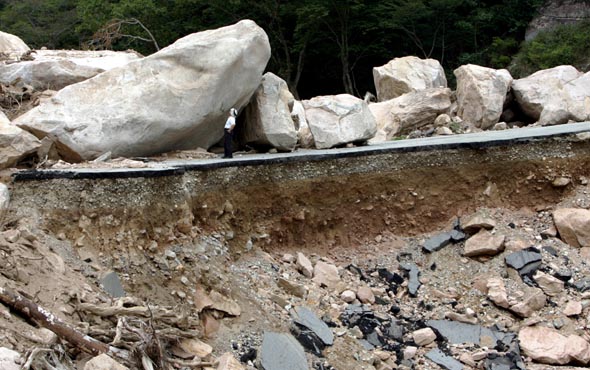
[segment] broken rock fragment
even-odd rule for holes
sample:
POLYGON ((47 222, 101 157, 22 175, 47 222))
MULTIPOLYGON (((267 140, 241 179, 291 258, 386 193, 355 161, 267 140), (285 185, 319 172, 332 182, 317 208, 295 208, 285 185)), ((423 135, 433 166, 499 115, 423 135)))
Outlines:
POLYGON ((564 288, 564 282, 548 274, 544 273, 538 270, 533 277, 533 278, 538 285, 543 291, 546 295, 554 297, 558 295, 563 292, 564 288))
POLYGON ((318 318, 313 311, 306 307, 298 306, 291 309, 290 313, 292 318, 295 323, 308 329, 312 331, 316 335, 320 338, 325 345, 333 345, 334 337, 331 329, 327 325, 326 323, 318 318))
POLYGON ((554 222, 559 234, 564 242, 574 247, 590 247, 590 210, 571 208, 562 208, 554 211, 553 216, 554 222))
POLYGON ((486 230, 480 230, 477 234, 466 240, 463 254, 468 257, 487 256, 492 256, 504 251, 504 243, 505 237, 502 235, 495 235, 486 230))
POLYGON ((313 272, 313 281, 323 286, 330 288, 334 288, 340 282, 340 278, 339 274, 338 269, 335 265, 327 263, 323 261, 318 261, 315 266, 313 272))
POLYGON ((567 337, 552 329, 545 327, 536 326, 534 327, 526 327, 520 330, 518 338, 519 338, 521 349, 525 355, 530 357, 535 361, 545 364, 556 365, 564 365, 576 362, 586 365, 590 362, 590 344, 581 337, 574 335, 567 337))
POLYGON ((527 296, 519 303, 510 307, 510 310, 516 314, 524 318, 532 316, 534 313, 544 307, 546 303, 546 297, 542 290, 537 288, 531 288, 527 296))
POLYGON ((488 292, 487 297, 496 305, 503 308, 509 308, 509 306, 506 288, 503 279, 499 277, 496 277, 488 279, 487 284, 488 292))
POLYGON ((524 250, 512 253, 505 257, 505 261, 508 266, 513 268, 518 271, 521 276, 529 274, 533 272, 541 265, 542 261, 542 256, 535 248, 531 247, 524 250))
POLYGON ((439 348, 436 348, 426 353, 426 357, 435 363, 439 365, 444 369, 453 370, 463 370, 464 368, 463 364, 454 358, 442 352, 439 348))
POLYGON ((401 264, 399 267, 407 273, 409 279, 408 284, 408 291, 411 297, 415 297, 421 285, 419 278, 420 273, 418 268, 415 264, 411 263, 407 263, 405 264, 401 264))
POLYGON ((232 354, 233 353, 225 353, 218 359, 218 363, 217 370, 243 370, 245 369, 240 362, 236 360, 232 354))
POLYGON ((412 333, 412 337, 415 343, 419 346, 425 346, 435 341, 436 339, 436 335, 432 329, 430 328, 424 328, 415 331, 412 333))
POLYGON ((297 257, 296 264, 297 268, 305 277, 312 278, 313 274, 313 266, 311 262, 304 254, 299 252, 298 254, 297 252, 297 257))
POLYGON ((303 349, 292 335, 270 332, 264 334, 261 352, 261 365, 264 370, 309 370, 306 357, 303 349))

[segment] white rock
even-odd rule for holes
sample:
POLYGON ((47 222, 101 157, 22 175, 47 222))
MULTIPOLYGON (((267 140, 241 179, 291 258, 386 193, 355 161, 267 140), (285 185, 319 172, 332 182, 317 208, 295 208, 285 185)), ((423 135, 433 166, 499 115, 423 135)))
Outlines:
POLYGON ((341 293, 340 297, 343 301, 347 303, 351 303, 355 301, 356 299, 356 294, 354 291, 350 290, 346 290, 341 293))
POLYGON ((525 78, 514 80, 512 86, 515 98, 522 110, 529 116, 536 120, 543 125, 549 125, 566 123, 570 119, 571 115, 568 109, 568 94, 565 90, 565 85, 580 77, 583 74, 571 66, 559 66, 553 68, 539 71, 525 78))
POLYGON ((16 126, 12 125, 4 113, 0 111, 0 169, 13 166, 30 154, 35 153, 37 149, 41 146, 41 142, 33 135, 16 126))
POLYGON ((419 346, 425 346, 435 341, 436 337, 436 335, 432 329, 430 328, 424 328, 415 331, 412 333, 412 337, 415 343, 419 346))
POLYGON ((0 347, 0 369, 5 370, 21 370, 21 362, 22 360, 20 354, 17 352, 4 347, 0 347))
POLYGON ((366 102, 351 95, 344 94, 333 96, 320 96, 302 102, 305 109, 306 118, 314 139, 316 149, 325 149, 344 144, 358 142, 364 142, 372 138, 377 131, 375 119, 371 113, 366 102))
POLYGON ((469 64, 457 68, 454 72, 457 79, 457 91, 456 89, 458 109, 457 116, 481 129, 488 129, 498 122, 503 110, 503 106, 506 99, 506 95, 513 80, 509 72, 505 69, 499 70, 469 64))
POLYGON ((297 132, 291 114, 291 108, 294 104, 294 97, 289 91, 286 82, 272 73, 268 72, 262 78, 261 84, 255 93, 250 103, 246 108, 246 123, 243 132, 243 139, 246 144, 257 146, 271 146, 280 151, 292 151, 297 143, 297 132))
POLYGON ((300 101, 295 101, 291 112, 291 116, 295 125, 297 131, 298 141, 299 146, 303 148, 312 148, 315 146, 313 136, 310 129, 305 116, 305 109, 303 105, 300 101))
POLYGON ((389 140, 394 137, 400 134, 405 134, 422 127, 433 123, 438 116, 442 114, 447 114, 451 106, 451 90, 446 88, 439 88, 435 89, 428 89, 410 93, 404 95, 394 99, 379 103, 370 104, 369 108, 375 117, 378 130, 385 131, 385 140, 389 140))
POLYGON ((262 74, 271 53, 268 38, 264 31, 252 21, 244 20, 234 25, 189 35, 152 55, 100 74, 88 80, 67 87, 61 90, 50 100, 19 117, 15 123, 40 137, 54 135, 61 156, 70 161, 91 160, 110 150, 113 157, 124 156, 147 156, 164 152, 198 148, 208 148, 222 138, 224 122, 231 107, 239 108, 244 107, 260 83, 262 74))
POLYGON ((383 101, 395 98, 407 93, 432 88, 447 87, 447 83, 443 67, 437 60, 431 59, 423 59, 413 56, 406 56, 408 57, 396 58, 384 65, 373 69, 373 74, 378 100, 383 101))
POLYGON ((83 370, 128 370, 127 367, 120 364, 104 353, 100 355, 95 357, 88 361, 85 365, 83 370))
POLYGON ((34 60, 4 65, 0 65, 0 82, 6 84, 13 84, 20 87, 28 85, 38 90, 59 90, 66 86, 83 81, 107 70, 122 66, 132 61, 140 58, 137 54, 129 52, 97 51, 38 50, 33 53, 34 60))
POLYGON ((26 45, 22 39, 17 36, 7 33, 0 31, 0 53, 7 54, 9 58, 17 57, 26 52, 31 49, 26 45))
POLYGON ((0 216, 2 216, 8 209, 10 202, 10 193, 7 186, 3 183, 0 183, 0 216))

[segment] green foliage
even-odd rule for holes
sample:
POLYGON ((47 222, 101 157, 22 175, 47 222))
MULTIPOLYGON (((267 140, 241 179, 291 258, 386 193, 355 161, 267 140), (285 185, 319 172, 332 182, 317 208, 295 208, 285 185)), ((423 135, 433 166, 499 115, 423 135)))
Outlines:
POLYGON ((572 65, 583 71, 587 71, 590 66, 590 20, 573 25, 566 25, 547 31, 541 32, 532 40, 523 44, 520 51, 516 55, 510 68, 511 71, 515 77, 524 77, 538 70, 550 68, 561 65, 572 65))

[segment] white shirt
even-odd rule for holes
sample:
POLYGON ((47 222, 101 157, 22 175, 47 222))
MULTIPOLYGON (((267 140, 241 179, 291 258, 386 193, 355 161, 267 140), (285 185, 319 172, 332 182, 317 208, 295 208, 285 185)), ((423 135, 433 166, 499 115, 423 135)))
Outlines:
POLYGON ((235 126, 235 117, 231 116, 227 119, 227 120, 225 124, 224 129, 232 129, 233 126, 235 126))

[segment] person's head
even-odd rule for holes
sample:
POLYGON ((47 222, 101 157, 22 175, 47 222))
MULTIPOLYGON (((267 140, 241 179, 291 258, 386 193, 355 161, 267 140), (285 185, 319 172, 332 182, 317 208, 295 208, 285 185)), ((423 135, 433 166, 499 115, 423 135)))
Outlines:
POLYGON ((231 108, 230 111, 230 115, 234 117, 237 117, 238 113, 237 109, 233 108, 231 108))

